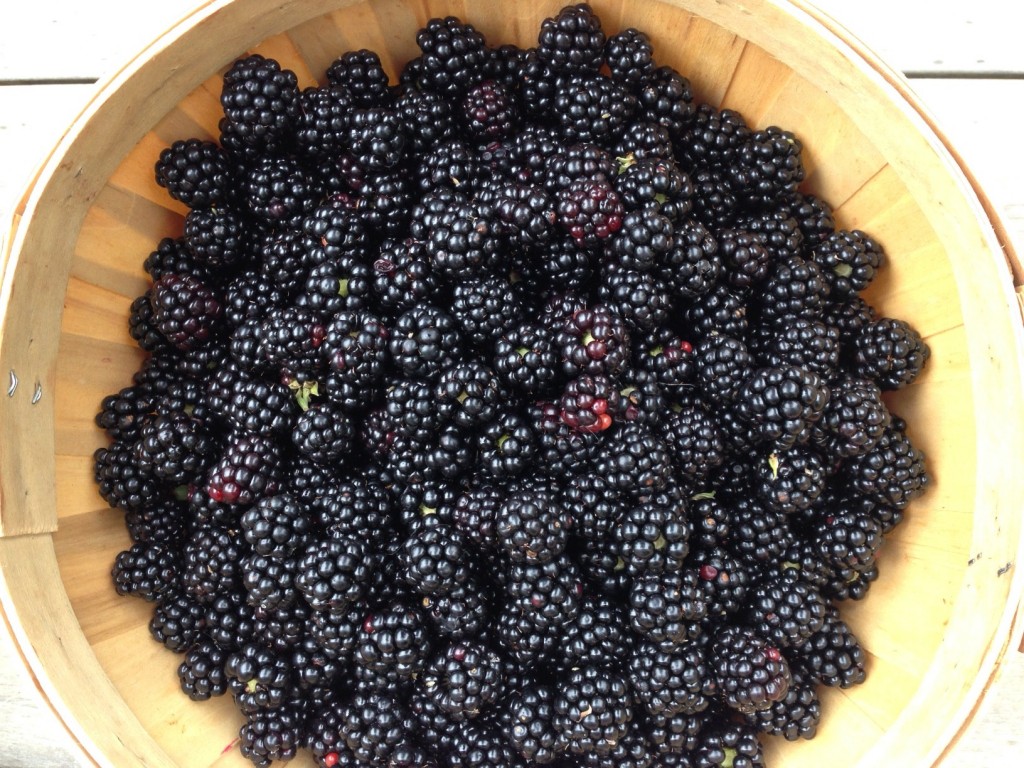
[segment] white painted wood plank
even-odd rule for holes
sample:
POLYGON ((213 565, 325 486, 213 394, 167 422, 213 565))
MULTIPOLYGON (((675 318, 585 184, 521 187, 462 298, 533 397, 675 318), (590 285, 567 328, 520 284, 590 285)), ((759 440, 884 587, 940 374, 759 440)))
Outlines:
MULTIPOLYGON (((935 3, 930 0, 815 0, 817 6, 840 22, 897 70, 917 72, 1024 73, 1024 48, 1018 44, 1024 25, 1024 4, 1011 0, 974 0, 968 3, 935 3)), ((0 28, 0 81, 27 79, 97 78, 112 71, 193 9, 203 4, 203 0, 162 0, 142 3, 135 0, 94 0, 85 4, 76 0, 50 0, 43 2, 10 4, 0 28)))

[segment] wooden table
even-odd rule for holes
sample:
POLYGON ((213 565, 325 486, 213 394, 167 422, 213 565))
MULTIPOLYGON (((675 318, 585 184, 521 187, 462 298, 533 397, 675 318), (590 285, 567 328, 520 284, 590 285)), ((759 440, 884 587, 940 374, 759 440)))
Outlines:
MULTIPOLYGON (((896 69, 905 74, 1004 219, 1019 252, 1024 253, 1024 56, 1019 34, 1024 27, 1024 5, 1003 0, 974 0, 951 7, 922 0, 858 0, 817 0, 819 5, 896 69)), ((200 4, 199 0, 161 0, 153 3, 130 0, 50 0, 46 2, 7 4, 0 30, 0 208, 5 212, 24 188, 29 176, 92 94, 95 80, 112 71, 160 32, 200 4)), ((13 645, 8 628, 0 624, 0 767, 78 764, 75 753, 40 696, 13 645)), ((1024 654, 1010 653, 959 742, 946 757, 944 766, 968 768, 1024 764, 1024 654)))

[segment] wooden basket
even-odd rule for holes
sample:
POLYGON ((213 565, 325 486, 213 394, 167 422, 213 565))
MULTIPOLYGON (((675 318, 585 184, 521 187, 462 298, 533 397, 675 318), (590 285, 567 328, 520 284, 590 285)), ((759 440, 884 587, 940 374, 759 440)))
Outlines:
MULTIPOLYGON (((848 691, 824 690, 825 719, 817 740, 796 745, 772 741, 767 749, 771 766, 921 766, 936 763, 970 714, 1008 644, 1020 594, 1021 484, 1017 461, 1024 451, 1021 324, 1002 230, 900 79, 818 13, 801 5, 710 0, 594 0, 607 30, 636 26, 651 33, 659 59, 689 76, 700 100, 737 109, 754 125, 778 124, 796 132, 804 143, 808 188, 833 204, 840 227, 865 229, 882 243, 892 259, 868 298, 885 313, 910 320, 926 337, 934 354, 923 377, 889 403, 911 423, 913 439, 925 452, 936 483, 882 548, 881 577, 866 600, 843 608, 870 656, 868 683, 848 691)), ((140 262, 162 236, 180 234, 184 210, 153 182, 153 165, 159 151, 177 138, 217 135, 219 77, 235 57, 251 50, 275 57, 310 86, 342 51, 365 47, 381 51, 391 73, 415 54, 414 33, 431 16, 453 13, 476 25, 490 40, 532 45, 539 22, 564 4, 558 0, 446 2, 439 0, 240 0, 209 3, 163 36, 105 84, 50 158, 16 212, 3 253, 0 375, 11 391, 0 399, 0 565, 3 612, 43 693, 90 761, 121 766, 247 765, 232 747, 241 720, 228 697, 195 705, 177 690, 176 658, 148 637, 149 603, 116 597, 108 574, 115 554, 129 543, 120 514, 106 507, 93 486, 91 454, 105 439, 92 420, 102 396, 127 384, 141 357, 127 330, 128 304, 148 286, 140 262)))

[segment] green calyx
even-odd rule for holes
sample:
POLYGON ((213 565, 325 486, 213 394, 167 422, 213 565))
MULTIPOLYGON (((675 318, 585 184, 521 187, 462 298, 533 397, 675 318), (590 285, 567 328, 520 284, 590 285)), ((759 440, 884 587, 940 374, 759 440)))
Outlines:
POLYGON ((314 381, 310 381, 300 382, 293 379, 288 385, 293 392, 297 403, 303 412, 307 411, 310 405, 310 397, 320 395, 318 382, 314 381))

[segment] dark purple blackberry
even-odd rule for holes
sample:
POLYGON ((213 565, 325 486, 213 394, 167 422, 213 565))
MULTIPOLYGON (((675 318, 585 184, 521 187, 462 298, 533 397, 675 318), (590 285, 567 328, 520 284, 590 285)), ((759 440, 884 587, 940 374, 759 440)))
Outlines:
POLYGON ((693 119, 695 110, 693 102, 693 94, 689 80, 669 66, 660 66, 648 74, 641 83, 637 93, 639 114, 644 119, 657 122, 666 128, 674 142, 679 139, 693 119))
POLYGON ((156 323, 151 299, 152 295, 152 287, 143 294, 135 298, 130 306, 128 327, 129 333, 143 351, 151 352, 168 345, 168 340, 159 330, 156 323))
POLYGON ((705 226, 717 231, 736 228, 740 203, 728 180, 724 170, 712 167, 692 169, 690 175, 693 187, 692 204, 692 217, 705 226))
POLYGON ((551 107, 555 121, 568 142, 590 142, 607 147, 613 146, 636 112, 637 100, 625 87, 613 80, 598 74, 576 73, 557 81, 551 107))
POLYGON ((829 380, 833 379, 840 364, 841 343, 838 329, 819 320, 795 317, 781 320, 769 327, 757 326, 750 335, 749 343, 756 358, 764 365, 770 367, 793 366, 807 369, 829 380))
POLYGON ((760 636, 778 648, 783 649, 800 646, 824 626, 827 603, 820 591, 803 579, 779 572, 764 579, 751 590, 741 615, 744 622, 760 636))
POLYGON ((738 289, 748 289, 766 279, 771 270, 772 256, 765 243, 766 237, 763 233, 739 229, 725 229, 718 232, 717 237, 721 261, 724 268, 724 276, 731 286, 738 289))
POLYGON ((730 521, 730 509, 718 499, 718 490, 694 493, 688 505, 689 514, 693 529, 691 536, 691 547, 703 551, 725 546, 731 538, 730 521))
POLYGON ((400 240, 387 240, 382 244, 378 257, 373 263, 373 293, 381 310, 389 314, 398 314, 424 301, 429 301, 438 291, 438 279, 435 275, 423 243, 412 239, 400 240))
POLYGON ((497 699, 503 683, 503 664, 500 656, 488 647, 472 642, 456 641, 447 646, 431 660, 418 680, 442 711, 446 712, 455 723, 477 717, 492 703, 497 699))
POLYGON ((667 393, 674 394, 682 387, 693 384, 696 378, 697 370, 694 347, 690 341, 673 333, 669 328, 659 328, 648 334, 634 336, 632 359, 633 365, 640 370, 654 374, 657 381, 667 393))
POLYGON ((324 332, 320 354, 326 357, 331 372, 339 381, 361 388, 375 387, 384 378, 390 359, 389 343, 390 331, 383 321, 366 311, 344 310, 334 315, 324 332))
POLYGON ((861 600, 865 598, 873 583, 878 580, 879 570, 877 564, 866 569, 858 570, 843 568, 835 570, 832 578, 822 590, 823 594, 834 603, 850 600, 861 600))
POLYGON ((261 155, 248 169, 241 179, 240 194, 250 213, 262 221, 274 224, 291 221, 312 211, 319 201, 320 193, 314 178, 298 161, 288 157, 261 155))
POLYGON ((240 273, 226 284, 224 292, 224 316, 230 327, 237 327, 248 320, 262 320, 263 316, 272 308, 283 307, 288 301, 290 295, 273 283, 271 279, 263 276, 256 270, 247 270, 240 273))
POLYGON ((477 142, 484 142, 505 139, 513 134, 518 124, 518 109, 511 89, 501 83, 491 80, 486 80, 469 87, 462 99, 460 116, 463 130, 470 140, 477 142))
MULTIPOLYGON (((575 432, 594 433, 601 432, 611 427, 617 418, 622 416, 621 396, 613 380, 607 376, 584 374, 568 382, 557 404, 558 412, 562 423, 575 432)), ((542 434, 550 430, 541 427, 542 434)))
POLYGON ((553 560, 543 563, 527 560, 512 563, 509 567, 506 578, 506 590, 510 599, 510 608, 518 611, 523 619, 536 631, 542 631, 562 628, 575 619, 579 610, 583 587, 580 573, 573 560, 564 553, 553 560))
POLYGON ((746 338, 749 325, 747 297, 742 293, 722 283, 718 283, 696 298, 684 309, 683 316, 687 327, 692 329, 695 336, 701 338, 717 333, 737 338, 746 338))
POLYGON ((804 443, 809 439, 814 425, 821 416, 829 398, 829 389, 822 378, 809 370, 792 366, 775 368, 763 368, 755 370, 739 389, 736 398, 737 415, 758 428, 762 440, 781 450, 785 450, 797 444, 804 443))
POLYGON ((175 653, 184 653, 202 639, 205 626, 205 607, 177 589, 164 594, 158 599, 148 626, 152 638, 175 653))
POLYGON ((651 715, 669 717, 679 714, 693 715, 704 711, 709 707, 716 692, 716 681, 709 668, 704 649, 696 643, 668 651, 651 642, 642 641, 637 643, 628 660, 629 679, 638 702, 651 715))
POLYGON ((214 337, 223 309, 221 301, 209 287, 196 277, 166 273, 154 282, 150 299, 153 313, 152 318, 157 328, 169 342, 179 350, 188 351, 206 344, 214 337))
POLYGON ((305 726, 307 745, 320 768, 333 768, 338 765, 345 766, 356 762, 355 756, 349 748, 342 733, 343 721, 343 713, 335 700, 317 701, 307 718, 305 726))
POLYGON ((860 572, 867 571, 875 566, 877 553, 883 542, 882 526, 865 509, 852 505, 830 506, 826 509, 819 510, 809 527, 807 537, 816 545, 820 558, 837 571, 850 570, 860 572))
POLYGON ((193 480, 200 475, 212 459, 215 445, 204 424, 183 411, 171 410, 157 414, 143 424, 135 448, 135 459, 150 469, 153 475, 160 480, 172 484, 180 484, 193 480))
POLYGON ((229 201, 233 180, 230 165, 222 149, 212 141, 193 138, 176 141, 161 152, 155 165, 155 178, 158 185, 167 190, 170 196, 191 208, 205 208, 229 201))
POLYGON ((236 60, 224 75, 220 101, 232 134, 242 145, 262 152, 279 150, 285 147, 292 136, 299 111, 299 92, 296 75, 288 69, 282 69, 276 60, 252 53, 247 57, 236 60))
POLYGON ((367 604, 358 600, 346 610, 340 612, 314 611, 311 616, 308 628, 309 637, 319 651, 329 660, 346 662, 350 660, 355 649, 358 630, 367 612, 367 604))
POLYGON ((300 708, 286 705, 276 709, 256 711, 248 715, 239 732, 239 753, 250 761, 258 768, 270 768, 273 762, 292 760, 303 745, 303 716, 300 708))
POLYGON ((762 733, 781 736, 789 741, 814 738, 821 718, 821 704, 815 685, 804 679, 804 675, 797 670, 791 670, 791 680, 788 692, 783 699, 774 703, 768 709, 743 715, 747 725, 762 733))
POLYGON ((158 281, 164 274, 190 275, 202 281, 206 281, 212 279, 208 269, 195 258, 189 249, 183 237, 175 238, 165 237, 160 240, 156 248, 147 257, 143 263, 143 268, 153 281, 158 281))
POLYGON ((471 576, 470 562, 464 538, 453 526, 440 521, 434 522, 434 516, 429 516, 426 523, 416 527, 403 542, 400 557, 401 575, 405 582, 419 594, 425 596, 449 593, 468 582, 471 576))
POLYGON ((714 333, 695 343, 695 356, 697 368, 697 381, 702 394, 713 403, 720 404, 729 403, 736 399, 738 392, 753 372, 753 359, 744 343, 740 340, 727 335, 714 333))
POLYGON ((647 574, 634 580, 629 595, 629 614, 631 627, 639 635, 652 641, 664 649, 670 649, 696 639, 703 631, 701 624, 708 612, 708 597, 696 570, 687 569, 659 574, 647 574))
POLYGON ((857 376, 875 381, 883 390, 894 390, 902 388, 916 380, 930 356, 930 348, 917 331, 906 321, 884 317, 867 324, 853 337, 853 371, 857 376))
POLYGON ((614 375, 622 371, 629 362, 630 348, 630 334, 625 322, 607 306, 595 305, 573 313, 558 330, 555 338, 562 361, 563 374, 568 377, 586 374, 593 376, 614 375))
POLYGON ((296 299, 296 309, 302 312, 309 313, 319 318, 327 318, 339 312, 365 309, 371 297, 371 285, 373 274, 370 266, 356 258, 343 256, 338 258, 325 260, 309 270, 301 292, 296 299))
POLYGON ((634 577, 682 570, 690 547, 689 542, 692 531, 684 502, 670 493, 659 493, 629 509, 617 524, 613 531, 619 555, 628 574, 634 577))
POLYGON ((620 229, 610 240, 608 246, 609 255, 625 269, 645 272, 653 269, 674 246, 674 228, 669 219, 651 207, 625 213, 620 229))
POLYGON ((334 155, 344 151, 347 147, 350 111, 353 107, 353 93, 347 88, 334 84, 326 86, 306 88, 301 92, 299 101, 300 113, 296 123, 295 142, 299 153, 315 161, 321 160, 326 156, 334 155))
POLYGON ((668 129, 656 122, 637 120, 630 123, 623 129, 613 145, 613 152, 621 169, 633 163, 652 159, 673 162, 673 145, 668 129))
POLYGON ((416 41, 422 53, 419 69, 419 82, 425 90, 435 91, 449 98, 457 97, 474 84, 484 79, 489 58, 484 37, 476 28, 452 16, 433 18, 417 33, 416 41))
POLYGON ((184 237, 189 249, 198 261, 212 269, 221 269, 235 265, 245 260, 250 253, 249 232, 249 224, 241 214, 226 206, 219 206, 215 208, 193 208, 186 217, 184 227, 184 237))
POLYGON ((761 457, 754 465, 754 490, 758 498, 775 511, 788 515, 810 508, 824 491, 829 479, 829 470, 823 458, 814 449, 802 446, 796 446, 788 450, 769 453, 768 458, 761 457))
POLYGON ((352 452, 355 433, 355 422, 337 404, 326 402, 311 406, 297 418, 291 434, 292 442, 300 453, 315 462, 327 465, 334 465, 352 452))
POLYGON ((726 551, 739 558, 743 567, 756 574, 760 568, 778 560, 795 539, 786 514, 757 500, 738 496, 730 500, 729 521, 730 538, 725 545, 726 551))
POLYGON ((556 219, 554 198, 539 185, 510 182, 501 188, 495 207, 498 218, 509 228, 515 240, 524 245, 534 245, 546 243, 551 237, 556 219))
POLYGON ((524 308, 513 286, 506 278, 495 276, 482 276, 461 280, 453 286, 450 307, 450 311, 465 339, 486 349, 490 347, 496 339, 520 323, 523 318, 524 308))
POLYGON ((93 476, 101 496, 111 507, 117 507, 127 513, 141 512, 149 505, 165 495, 164 486, 153 476, 150 468, 139 466, 136 460, 133 446, 121 441, 116 441, 106 448, 98 448, 93 455, 93 476))
POLYGON ((309 256, 313 265, 340 259, 349 259, 348 263, 368 261, 371 250, 370 245, 371 238, 359 214, 350 207, 329 199, 319 205, 302 220, 301 228, 304 233, 314 240, 313 250, 309 256))
POLYGON ((608 38, 605 44, 604 57, 612 78, 622 83, 632 92, 636 92, 647 83, 654 71, 653 50, 650 40, 645 33, 630 27, 608 38))
POLYGON ((411 308, 398 317, 392 327, 388 346, 395 368, 405 376, 432 378, 440 374, 443 367, 452 363, 459 351, 461 340, 455 321, 449 314, 434 306, 425 304, 411 308))
POLYGON ((598 286, 598 300, 628 322, 634 330, 633 337, 646 336, 649 332, 659 328, 666 323, 673 308, 673 292, 668 282, 651 272, 638 272, 607 265, 598 286))
POLYGON ((545 187, 549 193, 556 196, 576 182, 592 180, 611 182, 615 177, 617 168, 614 157, 605 149, 591 142, 580 142, 567 145, 559 144, 559 149, 551 154, 546 166, 542 169, 545 175, 545 187))
POLYGON ((606 38, 599 18, 588 4, 578 4, 563 7, 556 16, 547 18, 542 22, 538 36, 537 55, 539 59, 560 72, 597 72, 603 62, 604 49, 606 38))
POLYGON ((479 718, 460 723, 443 735, 438 746, 438 753, 446 756, 448 768, 526 768, 525 764, 509 744, 495 722, 490 718, 479 718))
POLYGON ((254 609, 246 603, 244 590, 239 590, 215 596, 211 602, 205 605, 205 633, 221 648, 227 651, 235 651, 252 641, 256 633, 254 609))
POLYGON ((259 436, 240 433, 231 437, 219 460, 207 474, 205 489, 214 502, 230 505, 247 506, 257 502, 261 497, 274 495, 279 488, 280 450, 273 440, 259 436))
POLYGON ((324 532, 332 539, 345 540, 351 537, 360 539, 370 546, 375 546, 385 541, 391 532, 393 503, 383 482, 371 470, 357 471, 351 475, 331 480, 311 504, 313 514, 324 532))
POLYGON ((797 220, 799 228, 803 234, 805 243, 813 249, 830 237, 836 229, 836 225, 831 205, 823 199, 814 195, 796 192, 781 206, 786 209, 791 217, 797 220))
MULTIPOLYGON (((481 189, 489 175, 481 155, 464 141, 456 138, 440 141, 424 152, 418 161, 414 176, 416 188, 422 193, 429 194, 441 191, 454 194, 453 200, 463 204, 481 189)), ((413 232, 414 236, 419 237, 419 233, 413 232)))
POLYGON ((627 210, 652 208, 676 224, 682 222, 690 211, 692 206, 693 187, 689 177, 670 160, 658 157, 639 159, 633 157, 628 163, 620 161, 618 174, 614 181, 616 189, 619 193, 627 210))
POLYGON ((830 294, 830 286, 821 269, 816 263, 799 256, 792 256, 777 263, 773 272, 764 282, 760 303, 761 315, 766 322, 774 322, 791 317, 813 319, 821 317, 830 294))
POLYGON ((822 629, 815 633, 802 645, 789 651, 790 660, 794 668, 807 680, 830 687, 848 688, 863 682, 866 676, 866 655, 853 631, 840 616, 838 610, 832 607, 822 629))
POLYGON ((397 434, 391 446, 386 467, 390 474, 401 482, 413 485, 428 484, 443 479, 454 480, 468 471, 475 458, 469 436, 459 427, 449 424, 433 435, 408 437, 397 434))
POLYGON ((786 207, 738 215, 731 228, 761 236, 761 241, 770 255, 772 262, 781 262, 795 256, 807 256, 802 232, 797 221, 786 207))
POLYGON ((396 380, 387 390, 384 399, 384 410, 389 422, 389 428, 399 435, 410 438, 427 439, 432 433, 436 433, 441 424, 441 415, 438 411, 435 392, 429 383, 419 380, 396 380))
POLYGON ((251 642, 229 656, 224 667, 228 685, 236 704, 243 713, 248 715, 261 710, 275 709, 284 705, 293 691, 294 683, 293 671, 288 663, 268 649, 251 642))
POLYGON ((495 216, 482 207, 456 199, 445 209, 429 232, 426 248, 435 270, 453 282, 496 270, 504 256, 503 239, 498 236, 498 222, 495 216))
POLYGON ((236 388, 231 394, 226 409, 226 415, 232 426, 241 432, 264 438, 268 438, 287 433, 292 429, 300 412, 300 404, 309 392, 294 391, 287 386, 271 380, 252 378, 239 381, 236 388))
POLYGON ((706 477, 725 461, 726 436, 713 412, 699 402, 681 403, 678 410, 671 408, 660 426, 666 447, 669 451, 672 463, 688 482, 699 481, 706 477))
POLYGON ((403 89, 399 96, 395 106, 406 128, 410 150, 416 155, 421 155, 435 145, 452 138, 455 133, 455 122, 449 102, 441 95, 436 92, 411 87, 403 89))
POLYGON ((717 684, 718 693, 729 707, 743 714, 767 709, 786 696, 791 678, 788 663, 779 649, 751 630, 734 626, 726 626, 715 634, 708 660, 717 684))
POLYGON ((319 315, 310 309, 298 307, 285 307, 268 311, 259 327, 258 340, 264 358, 272 367, 295 375, 316 373, 321 365, 321 348, 327 330, 319 315))
POLYGON ((533 467, 537 454, 536 440, 533 432, 525 420, 515 412, 508 412, 498 415, 496 419, 484 427, 477 438, 478 464, 487 475, 498 480, 521 476, 533 467))
POLYGON ((538 491, 520 490, 507 496, 498 508, 495 523, 495 532, 504 551, 512 562, 545 563, 553 561, 564 551, 572 525, 572 518, 558 500, 538 491))
POLYGON ((589 666, 570 671, 560 683, 553 703, 554 715, 552 721, 555 730, 567 743, 568 751, 573 754, 608 754, 629 731, 634 715, 627 682, 623 677, 598 667, 589 666))
POLYGON ((706 294, 715 287, 723 269, 717 240, 705 226, 695 219, 687 218, 675 227, 674 245, 665 255, 661 261, 661 271, 665 278, 681 297, 688 299, 695 299, 706 294))
POLYGON ((850 458, 844 465, 842 471, 851 488, 858 493, 879 504, 901 510, 905 509, 911 501, 924 493, 930 481, 925 464, 924 454, 913 445, 906 434, 906 422, 894 416, 892 422, 881 438, 870 451, 850 458))
POLYGON ((296 555, 300 557, 295 583, 301 595, 314 611, 342 612, 351 604, 359 600, 364 593, 372 571, 372 562, 367 557, 367 545, 361 538, 351 536, 347 538, 313 541, 296 555))
POLYGON ((255 553, 263 555, 289 556, 305 543, 312 529, 311 521, 307 512, 290 494, 282 493, 275 496, 264 497, 242 514, 239 521, 244 537, 255 553))
POLYGON ((294 583, 298 562, 293 558, 271 555, 251 554, 241 560, 242 583, 247 593, 247 600, 254 608, 268 611, 272 611, 288 607, 297 599, 297 593, 294 583))
POLYGON ((734 188, 747 200, 755 204, 765 204, 794 193, 806 175, 801 158, 802 144, 793 133, 773 125, 753 133, 739 149, 733 163, 729 167, 734 188))
POLYGON ((426 619, 419 608, 400 602, 373 609, 365 618, 359 630, 354 658, 359 674, 381 677, 393 681, 408 681, 422 673, 432 652, 432 643, 426 619))
POLYGON ((501 713, 501 722, 504 735, 521 757, 539 765, 553 763, 565 748, 565 742, 553 726, 555 687, 537 683, 513 690, 501 713))
POLYGON ((361 194, 355 204, 355 211, 372 231, 384 237, 399 237, 408 231, 410 213, 415 196, 413 182, 402 169, 396 168, 377 172, 368 173, 361 189, 361 194))
POLYGON ((344 87, 349 93, 357 106, 366 107, 385 105, 392 101, 389 80, 377 53, 366 49, 346 52, 332 62, 325 72, 329 85, 344 87))
POLYGON ((891 422, 891 416, 882 398, 882 392, 877 384, 867 379, 848 377, 841 377, 830 384, 830 397, 821 417, 815 426, 813 440, 830 457, 847 458, 870 452, 882 438, 891 422))
POLYGON ((406 155, 407 134, 400 114, 392 107, 375 106, 351 110, 348 133, 348 145, 351 153, 359 163, 369 171, 382 171, 396 167, 406 155))
POLYGON ((594 666, 615 669, 624 669, 626 661, 633 649, 634 639, 629 627, 628 613, 621 600, 603 595, 585 596, 577 615, 566 627, 558 667, 563 672, 585 666, 594 666))
POLYGON ((621 228, 624 214, 624 209, 620 197, 608 182, 599 180, 580 180, 572 183, 558 194, 557 215, 561 227, 573 237, 582 248, 595 249, 605 244, 611 236, 621 228))
POLYGON ((726 721, 709 725, 698 734, 696 748, 690 751, 690 763, 686 768, 766 768, 762 747, 755 730, 744 724, 726 721))
POLYGON ((752 133, 743 116, 735 110, 716 108, 708 104, 701 104, 696 107, 693 118, 677 142, 677 157, 683 166, 690 169, 723 169, 732 166, 740 152, 750 141, 752 133))
POLYGON ((702 590, 708 618, 720 620, 737 613, 743 606, 752 581, 750 565, 731 553, 728 549, 721 547, 708 549, 696 549, 691 554, 690 560, 698 575, 698 583, 702 590))
POLYGON ((116 556, 112 571, 112 578, 118 595, 127 595, 139 597, 149 602, 158 601, 176 589, 179 576, 179 565, 177 553, 163 543, 152 542, 133 544, 130 548, 121 552, 116 556))
POLYGON ((543 325, 533 322, 524 322, 506 330, 495 342, 493 367, 495 372, 504 383, 527 395, 540 395, 551 391, 561 377, 560 361, 553 333, 543 325))
POLYGON ((825 278, 830 282, 832 300, 842 300, 854 297, 868 286, 886 259, 882 247, 870 237, 859 230, 839 230, 831 233, 812 248, 811 257, 819 266, 825 278))
POLYGON ((489 623, 489 600, 475 581, 468 581, 445 593, 424 596, 422 602, 423 609, 434 631, 437 635, 455 640, 478 637, 489 623))
POLYGON ((215 526, 208 526, 194 531, 182 549, 181 581, 186 594, 197 601, 208 605, 219 595, 232 591, 241 584, 243 566, 242 559, 245 552, 245 544, 241 533, 236 530, 215 526))
POLYGON ((501 651, 514 665, 526 670, 546 667, 555 663, 559 654, 561 627, 548 625, 538 626, 531 613, 518 606, 514 605, 497 606, 491 625, 491 631, 496 638, 501 651))
POLYGON ((201 639, 188 649, 177 670, 180 688, 192 701, 202 701, 225 694, 229 688, 225 670, 225 665, 228 654, 215 643, 207 639, 201 639))

